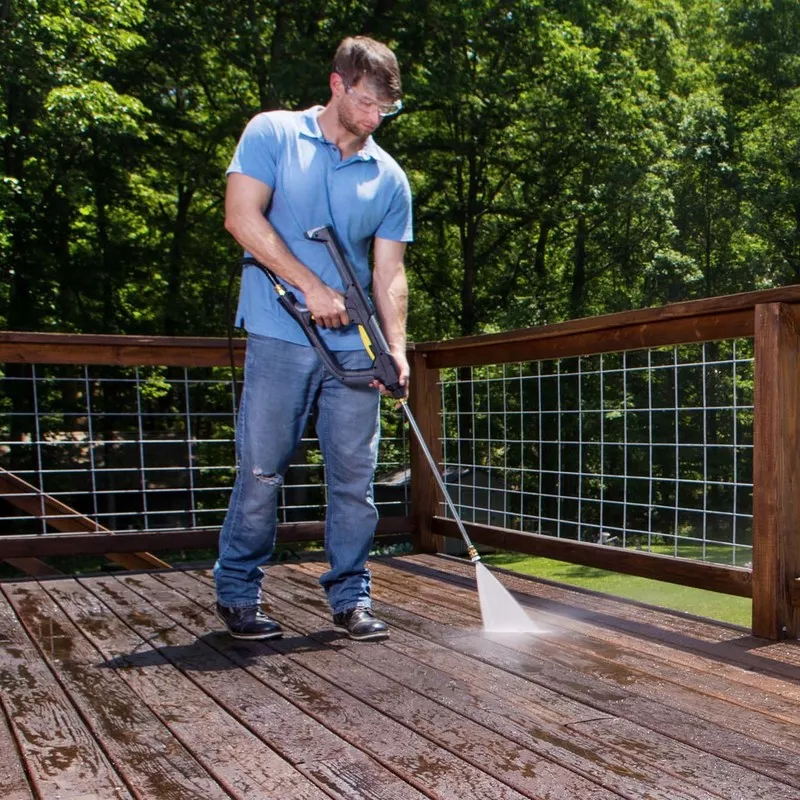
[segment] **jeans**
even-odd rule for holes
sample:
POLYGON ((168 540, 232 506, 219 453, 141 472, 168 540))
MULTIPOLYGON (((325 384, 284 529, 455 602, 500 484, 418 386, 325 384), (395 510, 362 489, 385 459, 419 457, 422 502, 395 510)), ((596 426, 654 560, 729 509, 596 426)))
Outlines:
MULTIPOLYGON (((376 466, 379 435, 380 395, 376 389, 346 387, 326 370, 314 348, 252 334, 248 335, 244 384, 239 410, 236 437, 238 472, 220 537, 218 559, 214 568, 218 603, 231 608, 260 604, 263 570, 259 567, 271 557, 275 544, 278 502, 285 474, 309 419, 313 415, 325 465, 328 492, 325 531, 325 550, 331 569, 319 578, 334 614, 360 606, 370 607, 370 575, 365 565, 372 544, 378 515, 374 502, 372 484, 376 466)), ((338 362, 346 369, 368 368, 372 362, 365 350, 335 352, 338 362)))

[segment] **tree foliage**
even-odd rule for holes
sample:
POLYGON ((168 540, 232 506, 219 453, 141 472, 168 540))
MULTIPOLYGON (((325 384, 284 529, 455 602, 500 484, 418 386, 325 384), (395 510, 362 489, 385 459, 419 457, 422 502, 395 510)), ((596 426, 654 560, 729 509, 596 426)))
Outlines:
POLYGON ((800 9, 790 0, 506 0, 340 0, 172 2, 168 0, 4 0, 0 8, 2 182, 0 186, 0 251, 3 274, 0 319, 10 329, 217 335, 226 330, 225 287, 239 250, 221 228, 225 167, 245 121, 261 109, 306 107, 327 100, 328 65, 336 43, 348 33, 368 33, 393 45, 403 68, 406 109, 383 126, 378 137, 409 172, 415 194, 416 241, 409 252, 411 338, 430 339, 544 323, 581 316, 800 280, 800 50, 800 9))

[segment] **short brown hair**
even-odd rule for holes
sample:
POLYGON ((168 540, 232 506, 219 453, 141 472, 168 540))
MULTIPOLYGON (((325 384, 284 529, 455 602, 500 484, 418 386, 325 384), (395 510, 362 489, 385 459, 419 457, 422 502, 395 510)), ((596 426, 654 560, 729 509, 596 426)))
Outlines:
POLYGON ((393 100, 399 99, 402 94, 401 80, 398 62, 393 52, 385 45, 366 36, 346 37, 338 47, 333 60, 333 72, 339 74, 347 85, 354 86, 364 77, 374 82, 377 89, 393 100))

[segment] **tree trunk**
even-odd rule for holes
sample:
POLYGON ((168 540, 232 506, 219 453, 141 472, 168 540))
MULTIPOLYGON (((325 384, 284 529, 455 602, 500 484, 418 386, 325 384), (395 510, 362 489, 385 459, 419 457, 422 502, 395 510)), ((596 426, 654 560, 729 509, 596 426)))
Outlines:
MULTIPOLYGON (((266 51, 263 40, 263 32, 259 12, 256 6, 256 0, 247 0, 246 12, 250 27, 250 49, 252 54, 253 70, 257 85, 259 98, 259 106, 261 110, 268 110, 269 104, 269 92, 270 84, 266 59, 266 51)), ((276 18, 276 29, 279 21, 276 18)))
POLYGON ((473 149, 469 155, 469 171, 467 177, 466 186, 461 185, 465 191, 461 191, 463 213, 460 223, 461 235, 461 245, 464 267, 461 291, 462 317, 461 324, 461 335, 468 336, 477 333, 477 324, 476 291, 478 266, 476 249, 477 245, 479 220, 477 199, 478 171, 478 157, 473 149))
POLYGON ((111 256, 108 216, 107 179, 101 173, 103 166, 95 153, 96 167, 97 171, 94 189, 97 219, 97 247, 102 278, 103 302, 103 313, 101 330, 105 333, 112 333, 117 331, 116 317, 116 265, 111 256))
POLYGON ((586 245, 588 237, 588 227, 586 218, 582 213, 577 220, 572 280, 570 292, 570 313, 572 318, 577 318, 582 314, 584 298, 587 256, 586 251, 586 245))
POLYGON ((710 297, 713 291, 712 264, 713 232, 713 223, 712 218, 710 178, 706 177, 705 181, 704 202, 704 261, 705 295, 710 297))
MULTIPOLYGON (((286 34, 290 18, 283 6, 279 6, 275 16, 274 30, 271 43, 269 67, 274 71, 284 58, 286 34)), ((264 62, 264 55, 262 52, 260 59, 258 79, 259 79, 259 93, 262 110, 277 110, 282 106, 279 94, 274 84, 267 75, 267 66, 264 62)))
POLYGON ((188 216, 194 193, 194 189, 182 184, 178 188, 178 198, 176 215, 174 220, 172 240, 170 248, 168 270, 169 277, 165 304, 164 333, 168 336, 173 336, 185 333, 182 329, 182 311, 181 292, 183 280, 182 270, 184 250, 187 232, 188 216))
MULTIPOLYGON (((573 272, 570 293, 570 317, 575 318, 581 316, 584 308, 584 301, 587 259, 587 244, 589 233, 588 223, 585 214, 581 211, 577 217, 575 237, 575 244, 573 260, 573 272)), ((588 169, 584 169, 579 190, 578 201, 584 207, 588 199, 591 177, 588 169)))
POLYGON ((539 233, 536 244, 534 260, 534 274, 543 279, 546 274, 546 252, 547 242, 552 226, 552 222, 548 217, 540 221, 539 229, 539 233))

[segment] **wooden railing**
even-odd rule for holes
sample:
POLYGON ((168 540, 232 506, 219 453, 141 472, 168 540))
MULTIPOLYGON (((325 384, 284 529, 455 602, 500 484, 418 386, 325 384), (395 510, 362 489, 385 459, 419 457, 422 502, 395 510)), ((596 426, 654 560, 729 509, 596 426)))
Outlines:
MULTIPOLYGON (((659 308, 621 313, 499 334, 420 344, 409 349, 412 366, 410 405, 433 456, 441 461, 441 402, 438 387, 439 369, 561 358, 753 336, 755 340, 753 570, 684 560, 468 523, 468 531, 475 542, 753 598, 753 634, 771 639, 798 638, 800 631, 800 360, 800 285, 784 288, 675 304, 659 308)), ((0 362, 180 366, 223 366, 230 363, 227 339, 76 335, 0 332, 0 362)), ((201 546, 211 543, 212 535, 205 531, 201 540, 189 530, 169 533, 142 532, 126 534, 79 533, 0 537, 0 559, 37 557, 68 552, 133 552, 143 548, 201 546)), ((458 536, 455 522, 438 515, 440 501, 433 481, 423 479, 412 482, 412 518, 382 520, 379 533, 395 534, 412 529, 417 549, 435 551, 443 536, 458 536)), ((321 538, 324 523, 309 522, 279 527, 279 537, 295 541, 321 538)), ((411 441, 411 474, 424 475, 428 467, 418 446, 411 441)), ((244 341, 232 342, 236 363, 243 362, 244 341)))
MULTIPOLYGON (((0 561, 5 561, 31 575, 57 574, 57 570, 42 560, 50 556, 101 555, 129 569, 150 569, 170 566, 148 551, 206 549, 216 547, 219 531, 213 528, 120 531, 110 530, 46 494, 14 474, 0 468, 0 495, 23 512, 42 518, 56 533, 0 535, 0 561)), ((244 363, 245 341, 241 339, 212 338, 66 334, 0 331, 0 363, 11 364, 49 365, 96 365, 126 367, 230 367, 231 363, 240 368, 244 363)), ((277 534, 278 543, 289 544, 319 541, 324 538, 324 521, 280 522, 277 534)), ((379 519, 377 534, 382 544, 410 539, 412 523, 410 518, 397 516, 379 519)))
MULTIPOLYGON (((755 360, 753 502, 753 569, 715 565, 469 523, 465 524, 473 542, 753 598, 753 634, 773 639, 796 638, 800 635, 800 285, 783 288, 680 303, 652 309, 632 311, 497 334, 418 344, 414 348, 410 404, 436 459, 441 461, 441 395, 435 389, 440 369, 545 360, 753 336, 755 360)), ((458 536, 455 522, 438 515, 439 500, 432 485, 417 480, 411 497, 419 548, 430 552, 441 548, 440 536, 458 536)), ((425 467, 419 455, 412 452, 412 474, 425 467)))

